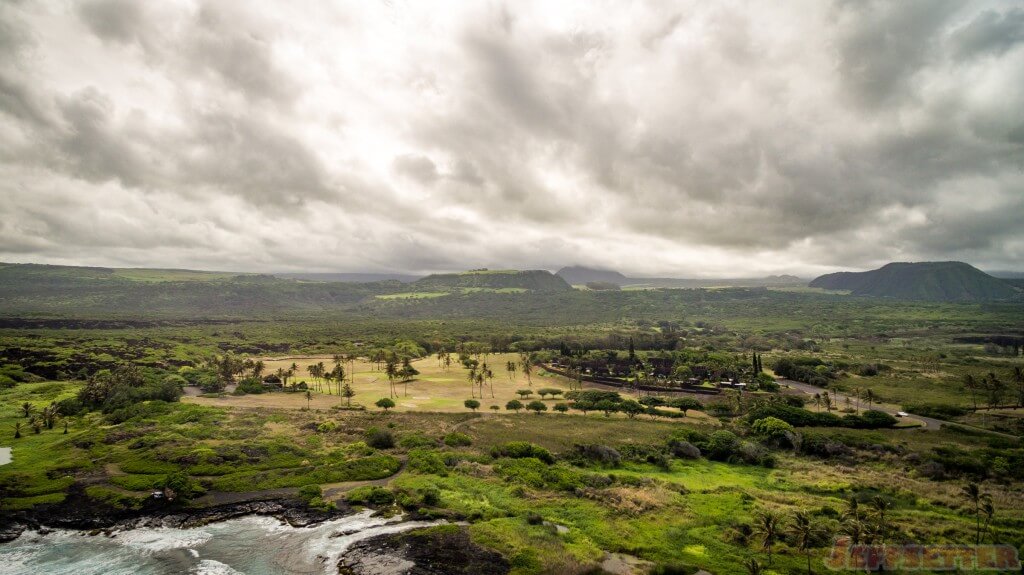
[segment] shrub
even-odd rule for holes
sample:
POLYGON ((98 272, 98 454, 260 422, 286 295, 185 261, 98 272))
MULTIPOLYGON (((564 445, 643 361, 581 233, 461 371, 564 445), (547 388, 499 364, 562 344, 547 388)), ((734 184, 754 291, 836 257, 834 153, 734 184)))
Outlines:
POLYGON ((674 456, 686 459, 697 459, 701 457, 701 450, 688 441, 672 440, 669 443, 669 449, 674 456))
POLYGON ((392 434, 389 430, 372 427, 367 430, 365 434, 365 441, 367 445, 376 449, 389 449, 394 447, 394 439, 392 434))
POLYGON ((171 491, 176 498, 182 500, 189 500, 194 496, 203 492, 202 488, 183 471, 176 471, 166 476, 162 486, 166 490, 171 491))
POLYGON ((337 429, 338 425, 334 420, 328 420, 321 423, 317 426, 317 431, 322 433, 326 433, 334 431, 337 429))
POLYGON ((618 466, 622 458, 621 454, 613 448, 605 445, 593 444, 589 445, 574 445, 573 450, 569 455, 568 459, 578 465, 596 464, 604 466, 614 467, 618 466))
POLYGON ((903 407, 906 411, 926 417, 931 417, 941 419, 951 419, 963 416, 967 414, 968 410, 960 406, 949 404, 908 404, 903 407))
POLYGON ((410 450, 408 457, 408 465, 409 469, 423 473, 443 476, 447 475, 447 468, 444 460, 438 452, 429 449, 421 448, 410 450))
POLYGON ((58 413, 63 416, 73 416, 79 414, 86 408, 78 398, 66 398, 56 403, 58 413))
POLYGON ((392 504, 395 499, 394 494, 389 490, 385 488, 376 486, 365 486, 356 488, 348 492, 345 498, 348 503, 355 505, 366 504, 382 506, 392 504))
POLYGON ((868 428, 890 428, 896 425, 897 419, 889 414, 887 413, 875 410, 864 411, 861 417, 866 423, 868 428))
POLYGON ((554 458, 550 452, 544 448, 525 441, 513 441, 492 448, 490 453, 492 457, 498 458, 502 457, 513 458, 535 458, 545 463, 549 464, 554 463, 554 458))
POLYGON ((724 430, 720 430, 711 434, 708 443, 708 458, 721 461, 727 461, 735 452, 740 444, 740 440, 734 433, 724 430))
POLYGON ((469 446, 472 444, 472 440, 469 435, 459 432, 451 432, 444 437, 444 444, 453 447, 469 446))
POLYGON ((751 426, 751 431, 756 435, 770 439, 781 439, 785 438, 787 434, 793 431, 793 426, 782 420, 772 416, 769 416, 761 419, 755 420, 751 426))
POLYGON ((558 403, 553 406, 553 410, 563 414, 569 411, 569 406, 565 403, 558 403))
POLYGON ((383 409, 385 412, 392 408, 396 406, 395 402, 389 398, 381 398, 374 403, 379 408, 383 409))
POLYGON ((468 399, 464 401, 464 406, 469 409, 475 412, 480 406, 480 402, 474 399, 468 399))
POLYGON ((409 449, 420 447, 428 447, 433 446, 436 444, 435 440, 421 433, 417 432, 401 437, 398 442, 398 445, 404 448, 409 449))

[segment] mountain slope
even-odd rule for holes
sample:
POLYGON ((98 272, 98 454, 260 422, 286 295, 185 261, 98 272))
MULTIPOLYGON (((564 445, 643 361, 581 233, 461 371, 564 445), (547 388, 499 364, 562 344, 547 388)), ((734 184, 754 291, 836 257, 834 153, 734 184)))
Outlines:
POLYGON ((440 274, 433 274, 410 284, 412 288, 422 291, 461 289, 517 290, 541 292, 571 291, 572 287, 562 278, 544 270, 477 270, 462 273, 440 274))
POLYGON ((621 286, 631 283, 630 279, 617 271, 596 269, 579 266, 568 266, 560 269, 556 274, 568 283, 572 285, 581 285, 592 282, 605 282, 621 286))
POLYGON ((878 269, 864 272, 840 272, 821 276, 809 283, 810 287, 834 290, 847 290, 856 295, 932 301, 989 301, 1015 299, 1020 296, 1020 292, 1007 282, 991 276, 964 262, 920 262, 916 263, 890 263, 878 269))

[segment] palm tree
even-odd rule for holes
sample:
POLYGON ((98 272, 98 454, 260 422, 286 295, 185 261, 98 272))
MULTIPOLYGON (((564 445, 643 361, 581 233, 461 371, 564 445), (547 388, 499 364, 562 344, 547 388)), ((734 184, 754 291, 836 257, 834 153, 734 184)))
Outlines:
POLYGON ((821 528, 812 521, 809 515, 802 511, 799 511, 793 514, 793 521, 789 529, 797 544, 798 549, 806 555, 807 561, 807 569, 808 575, 812 574, 811 563, 811 552, 816 541, 822 532, 821 528))
POLYGON ((820 412, 821 402, 822 404, 822 398, 820 393, 815 393, 814 397, 813 397, 816 408, 817 411, 820 412))
POLYGON ((471 385, 471 398, 476 398, 475 394, 476 378, 477 375, 475 367, 471 367, 468 372, 467 378, 471 385))
POLYGON ((527 376, 528 383, 528 387, 532 387, 532 363, 529 355, 524 353, 521 357, 522 357, 520 364, 522 369, 522 373, 527 376))
POLYGON ((746 560, 743 564, 747 571, 748 575, 762 575, 764 572, 764 568, 755 558, 751 557, 746 560))
POLYGON ((1013 368, 1012 379, 1016 385, 1017 389, 1017 407, 1024 407, 1024 368, 1017 366, 1013 368))
POLYGON ((822 402, 827 412, 831 413, 832 405, 832 400, 827 391, 822 394, 822 402))
POLYGON ((983 529, 983 532, 989 533, 989 529, 994 515, 994 507, 990 500, 983 502, 981 509, 985 517, 985 521, 983 529))
POLYGON ((876 398, 872 390, 868 389, 866 393, 866 399, 868 403, 868 409, 871 410, 872 404, 875 400, 876 398))
POLYGON ((34 407, 30 402, 26 402, 22 404, 21 408, 23 412, 23 416, 27 418, 29 417, 34 409, 34 407))
POLYGON ((14 432, 15 430, 14 438, 19 440, 22 436, 21 437, 22 422, 18 421, 16 421, 14 425, 14 432))
POLYGON ((396 392, 395 382, 398 376, 398 363, 394 358, 388 357, 385 363, 385 373, 389 381, 391 398, 397 397, 397 390, 396 392))
POLYGON ((978 408, 976 393, 979 388, 977 380, 970 374, 965 374, 963 379, 964 383, 964 388, 968 390, 971 395, 973 405, 976 412, 978 408))
POLYGON ((974 507, 974 513, 976 517, 976 545, 980 543, 982 506, 985 504, 991 505, 991 495, 982 491, 980 486, 976 483, 971 482, 961 488, 961 493, 974 507))
POLYGON ((888 530, 886 519, 888 513, 893 507, 892 502, 881 496, 874 496, 871 501, 872 510, 877 521, 880 538, 883 543, 888 530))
POLYGON ((753 528, 756 533, 760 534, 762 541, 762 549, 766 551, 768 558, 768 564, 772 565, 772 546, 779 536, 782 525, 782 519, 779 514, 771 510, 758 511, 754 518, 755 522, 753 528))
POLYGON ((506 364, 506 368, 508 375, 510 381, 514 381, 514 378, 516 370, 516 363, 510 360, 506 364))
POLYGON ((859 415, 860 405, 860 401, 861 389, 858 387, 854 387, 853 391, 856 401, 856 405, 855 410, 859 415))

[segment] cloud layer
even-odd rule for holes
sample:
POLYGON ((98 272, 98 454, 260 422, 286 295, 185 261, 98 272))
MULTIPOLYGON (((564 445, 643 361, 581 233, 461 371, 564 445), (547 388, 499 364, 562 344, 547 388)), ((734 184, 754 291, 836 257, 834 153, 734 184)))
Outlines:
POLYGON ((986 268, 1019 269, 1024 247, 1024 10, 1011 2, 794 0, 786 3, 458 2, 313 3, 182 1, 87 0, 0 3, 0 260, 275 271, 438 271, 482 266, 552 268, 574 263, 616 268, 630 273, 686 276, 804 274, 872 266, 892 260, 961 259, 986 268))

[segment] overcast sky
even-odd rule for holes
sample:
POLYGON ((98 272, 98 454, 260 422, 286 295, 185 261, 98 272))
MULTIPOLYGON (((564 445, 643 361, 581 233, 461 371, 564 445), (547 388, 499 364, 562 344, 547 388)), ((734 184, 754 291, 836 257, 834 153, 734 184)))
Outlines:
POLYGON ((960 259, 986 269, 1024 269, 1024 3, 951 0, 736 2, 427 2, 142 1, 114 0, 67 1, 2 0, 0 9, 0 261, 267 271, 436 271, 481 267, 548 268, 580 264, 665 276, 745 276, 870 268, 891 261, 960 259))

